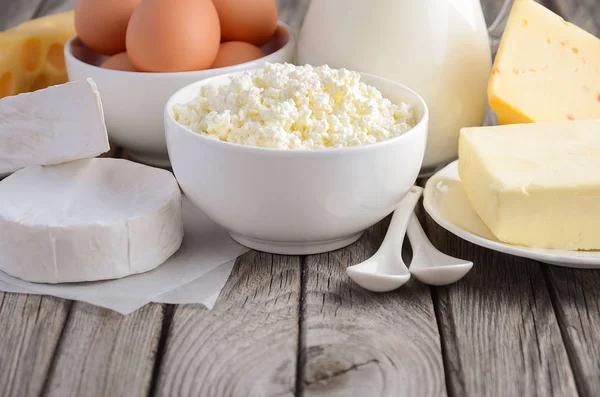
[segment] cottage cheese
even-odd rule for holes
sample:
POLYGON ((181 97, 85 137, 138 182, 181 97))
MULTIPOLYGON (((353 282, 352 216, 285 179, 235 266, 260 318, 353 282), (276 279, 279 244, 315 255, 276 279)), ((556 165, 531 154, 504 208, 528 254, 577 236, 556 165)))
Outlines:
POLYGON ((221 86, 202 86, 198 98, 189 103, 178 105, 173 108, 175 120, 195 132, 218 140, 249 146, 284 149, 311 149, 347 147, 375 143, 399 136, 414 126, 417 120, 414 108, 406 103, 393 104, 375 88, 360 81, 360 74, 343 69, 333 69, 327 66, 313 67, 309 65, 297 66, 290 64, 267 64, 265 68, 258 71, 248 72, 231 79, 229 84, 221 86))

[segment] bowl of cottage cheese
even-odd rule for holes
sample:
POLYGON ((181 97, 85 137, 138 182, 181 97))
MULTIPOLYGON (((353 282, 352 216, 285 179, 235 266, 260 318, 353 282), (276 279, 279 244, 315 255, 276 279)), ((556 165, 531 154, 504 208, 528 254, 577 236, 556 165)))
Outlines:
POLYGON ((257 250, 282 254, 310 254, 334 250, 355 242, 366 229, 390 214, 415 182, 423 161, 429 118, 426 104, 420 96, 403 85, 378 77, 326 66, 268 64, 263 68, 206 79, 182 88, 171 97, 165 107, 165 126, 167 145, 174 173, 183 191, 194 204, 227 230, 235 241, 257 250))

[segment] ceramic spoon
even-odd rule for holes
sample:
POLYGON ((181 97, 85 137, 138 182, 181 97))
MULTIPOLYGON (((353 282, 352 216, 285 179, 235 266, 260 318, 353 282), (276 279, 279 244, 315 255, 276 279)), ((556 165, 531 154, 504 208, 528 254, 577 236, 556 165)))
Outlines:
POLYGON ((410 273, 421 282, 431 285, 445 285, 453 283, 464 277, 471 269, 474 263, 452 257, 441 252, 434 247, 427 237, 415 215, 413 215, 408 226, 408 236, 413 252, 413 256, 410 266, 410 273))
POLYGON ((347 268, 347 274, 355 283, 368 290, 375 292, 387 292, 398 288, 409 280, 411 274, 402 259, 402 243, 415 206, 420 198, 423 188, 413 186, 394 211, 389 227, 383 242, 378 251, 369 259, 361 263, 347 268))

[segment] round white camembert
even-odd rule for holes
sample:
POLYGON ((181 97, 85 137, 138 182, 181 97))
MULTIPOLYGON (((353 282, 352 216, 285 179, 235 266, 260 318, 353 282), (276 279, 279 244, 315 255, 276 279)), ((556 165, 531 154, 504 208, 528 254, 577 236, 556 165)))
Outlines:
POLYGON ((0 269, 10 275, 28 281, 49 283, 89 281, 118 278, 151 270, 161 264, 180 248, 183 236, 181 194, 176 180, 170 172, 134 163, 123 159, 97 158, 80 160, 53 166, 31 166, 17 172, 0 182, 0 269))

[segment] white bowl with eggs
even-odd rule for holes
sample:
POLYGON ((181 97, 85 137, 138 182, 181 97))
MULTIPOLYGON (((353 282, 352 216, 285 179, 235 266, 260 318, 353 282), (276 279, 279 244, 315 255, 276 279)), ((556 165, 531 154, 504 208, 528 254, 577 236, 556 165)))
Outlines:
POLYGON ((287 24, 279 22, 277 33, 262 49, 268 55, 256 60, 228 67, 187 72, 161 73, 130 72, 100 68, 99 65, 108 57, 95 53, 88 48, 75 36, 65 44, 65 58, 68 75, 70 81, 92 78, 96 83, 102 99, 108 133, 111 142, 127 149, 131 158, 148 164, 160 166, 169 166, 163 119, 163 110, 166 102, 175 91, 193 82, 218 75, 260 67, 267 62, 280 63, 293 61, 295 41, 287 24))
POLYGON ((298 255, 319 253, 337 249, 355 242, 366 229, 390 214, 415 182, 423 161, 429 118, 427 106, 420 96, 403 85, 378 77, 362 74, 360 80, 375 87, 393 103, 404 102, 414 107, 417 121, 413 127, 401 135, 377 143, 343 148, 299 149, 261 148, 230 143, 199 134, 180 124, 174 119, 174 105, 187 103, 196 98, 202 86, 227 84, 238 73, 213 78, 191 84, 178 91, 167 102, 164 113, 167 144, 173 171, 185 195, 210 218, 228 230, 233 239, 250 248, 271 253, 298 255))

